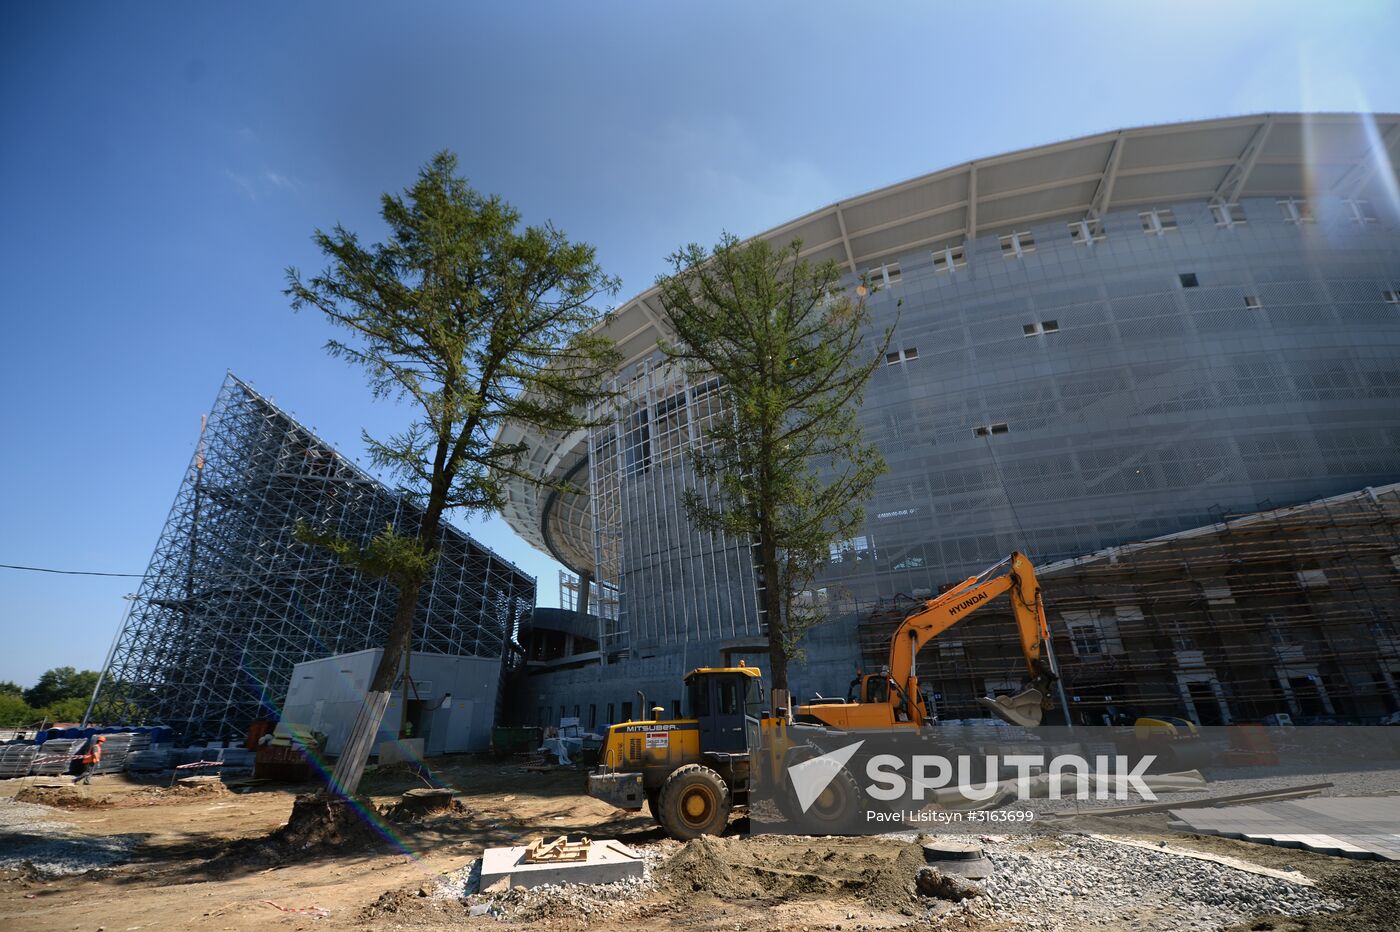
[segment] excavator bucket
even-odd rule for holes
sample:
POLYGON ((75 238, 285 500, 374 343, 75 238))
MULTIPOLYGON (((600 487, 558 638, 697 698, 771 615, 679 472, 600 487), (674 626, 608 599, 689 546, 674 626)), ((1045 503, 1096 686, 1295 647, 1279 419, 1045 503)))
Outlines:
POLYGON ((1030 687, 1014 695, 1004 695, 993 698, 989 697, 979 697, 977 702, 1011 725, 1034 728, 1041 725, 1044 709, 1044 694, 1038 689, 1030 687))

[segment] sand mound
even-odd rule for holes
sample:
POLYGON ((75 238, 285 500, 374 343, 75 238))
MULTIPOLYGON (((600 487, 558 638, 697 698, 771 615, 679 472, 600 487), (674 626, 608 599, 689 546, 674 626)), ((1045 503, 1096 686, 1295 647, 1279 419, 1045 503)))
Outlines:
POLYGON ((143 786, 129 792, 111 793, 93 793, 85 787, 73 786, 37 786, 25 787, 15 794, 15 800, 69 810, 94 809, 121 809, 163 805, 233 795, 221 781, 211 781, 190 784, 179 783, 173 787, 143 786))
POLYGON ((846 899, 858 901, 871 908, 912 914, 915 898, 914 879, 923 861, 918 845, 882 838, 804 838, 785 836, 728 839, 703 836, 690 841, 657 870, 657 885, 678 897, 703 893, 725 898, 759 898, 776 902, 800 899, 846 899))

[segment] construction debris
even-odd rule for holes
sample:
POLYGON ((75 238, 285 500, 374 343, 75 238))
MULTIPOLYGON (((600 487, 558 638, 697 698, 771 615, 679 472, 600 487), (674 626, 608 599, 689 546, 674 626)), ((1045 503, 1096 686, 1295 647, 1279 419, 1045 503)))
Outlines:
MULTIPOLYGON (((590 838, 584 837, 576 842, 569 842, 567 836, 562 835, 549 842, 542 838, 536 839, 527 845, 524 857, 525 863, 564 863, 588 860, 591 844, 590 838)), ((617 844, 615 841, 606 844, 617 844)))
POLYGON ((482 857, 480 883, 483 891, 564 883, 585 884, 607 884, 644 876, 643 860, 631 849, 615 840, 603 840, 595 844, 586 838, 571 844, 564 835, 551 841, 537 839, 528 845, 486 849, 482 857))
POLYGON ((919 869, 915 882, 918 893, 923 896, 933 897, 956 902, 982 895, 984 891, 979 885, 964 877, 953 873, 944 873, 939 867, 930 866, 919 869))

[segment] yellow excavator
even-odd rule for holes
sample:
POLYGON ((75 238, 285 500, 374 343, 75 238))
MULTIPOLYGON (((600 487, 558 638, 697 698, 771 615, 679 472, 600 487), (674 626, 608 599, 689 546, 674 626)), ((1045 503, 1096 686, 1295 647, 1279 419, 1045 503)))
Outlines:
MULTIPOLYGON (((733 807, 747 805, 752 785, 783 786, 785 769, 821 753, 807 742, 815 735, 833 730, 890 733, 934 725, 929 701, 920 691, 915 661, 920 647, 1004 593, 1009 593, 1031 682, 1016 696, 980 699, 995 714, 1018 725, 1037 726, 1050 705, 1049 690, 1056 677, 1042 602, 1030 561, 1015 552, 1001 562, 945 592, 905 618, 891 638, 889 669, 859 677, 849 700, 817 700, 794 711, 764 712, 761 672, 749 667, 698 668, 685 676, 689 717, 628 722, 611 726, 601 750, 599 767, 588 777, 589 794, 625 810, 639 811, 644 803, 669 835, 682 840, 723 831, 733 807)), ((842 831, 856 788, 852 780, 836 778, 802 813, 835 833, 842 831)))
POLYGON ((1022 553, 1014 552, 999 563, 953 587, 904 618, 891 638, 888 666, 879 673, 858 675, 847 700, 819 700, 796 709, 795 721, 850 730, 922 727, 934 721, 929 702, 919 687, 916 660, 921 647, 1001 595, 1008 593, 1031 682, 1017 695, 978 699, 983 706, 1010 723, 1027 727, 1040 726, 1044 712, 1052 707, 1049 690, 1057 678, 1040 591, 1030 562, 1022 553))

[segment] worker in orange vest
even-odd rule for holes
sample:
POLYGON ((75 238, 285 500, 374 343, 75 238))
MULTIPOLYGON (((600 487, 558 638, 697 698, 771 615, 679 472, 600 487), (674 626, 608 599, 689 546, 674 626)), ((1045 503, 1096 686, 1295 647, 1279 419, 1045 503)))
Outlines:
POLYGON ((87 785, 91 785, 91 776, 101 760, 102 752, 102 745, 107 738, 103 735, 98 735, 90 743, 87 750, 80 759, 83 770, 74 780, 74 784, 81 782, 87 785))

